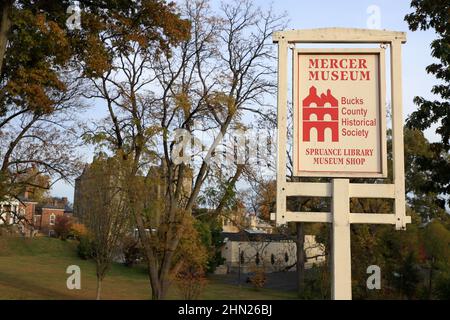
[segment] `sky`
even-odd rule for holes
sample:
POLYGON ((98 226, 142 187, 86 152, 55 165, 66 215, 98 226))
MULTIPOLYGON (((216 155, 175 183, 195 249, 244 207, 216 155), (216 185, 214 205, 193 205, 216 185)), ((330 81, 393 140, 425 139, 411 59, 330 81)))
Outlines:
MULTIPOLYGON (((272 8, 277 13, 287 12, 289 21, 287 29, 306 29, 332 27, 365 28, 372 25, 373 17, 373 11, 367 11, 375 5, 379 10, 379 27, 386 30, 407 32, 407 42, 403 47, 403 97, 404 119, 416 109, 412 99, 416 96, 421 96, 432 99, 431 89, 436 81, 434 77, 426 73, 425 68, 435 61, 431 56, 430 44, 436 36, 433 31, 421 31, 413 32, 409 31, 408 26, 404 19, 405 15, 412 12, 409 0, 385 0, 381 1, 353 0, 317 0, 313 1, 307 0, 280 0, 276 1, 260 0, 255 0, 255 5, 260 6, 264 9, 272 8)), ((59 181, 51 190, 52 196, 67 197, 73 202, 73 187, 69 184, 59 181)), ((87 118, 97 118, 101 112, 98 105, 94 105, 87 113, 87 118)), ((431 128, 425 132, 427 138, 433 142, 438 139, 431 128)), ((85 156, 87 162, 91 156, 88 150, 85 156)), ((212 1, 213 8, 218 5, 220 1, 212 1)))

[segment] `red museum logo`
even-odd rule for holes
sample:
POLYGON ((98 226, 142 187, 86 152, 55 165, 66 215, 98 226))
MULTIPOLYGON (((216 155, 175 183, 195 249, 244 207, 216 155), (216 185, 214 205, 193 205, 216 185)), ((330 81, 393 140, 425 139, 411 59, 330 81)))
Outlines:
POLYGON ((332 142, 339 142, 339 102, 331 93, 331 89, 328 89, 326 94, 322 94, 318 96, 316 87, 311 86, 309 90, 309 94, 303 101, 303 142, 310 142, 312 129, 317 130, 317 142, 325 142, 325 133, 327 129, 330 129, 332 134, 332 142))

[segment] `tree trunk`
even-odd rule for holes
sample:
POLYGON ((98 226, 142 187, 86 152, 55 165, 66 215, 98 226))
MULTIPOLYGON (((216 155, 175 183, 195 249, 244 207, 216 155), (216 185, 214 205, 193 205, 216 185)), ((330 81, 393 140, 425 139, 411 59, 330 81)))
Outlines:
POLYGON ((433 269, 433 265, 430 266, 429 275, 429 281, 428 296, 428 300, 431 300, 432 296, 432 285, 433 269))
POLYGON ((102 284, 102 280, 98 275, 97 278, 97 287, 96 296, 96 300, 101 300, 101 296, 102 284))
POLYGON ((151 267, 149 263, 148 265, 148 269, 149 277, 152 293, 152 300, 163 300, 165 297, 162 281, 160 276, 158 276, 158 271, 155 267, 151 267))
MULTIPOLYGON (((147 265, 149 280, 151 288, 152 296, 152 300, 163 300, 166 296, 168 289, 169 284, 167 280, 168 278, 169 272, 167 268, 163 268, 160 264, 163 264, 163 261, 157 261, 157 257, 153 250, 151 243, 152 241, 146 233, 146 231, 142 217, 139 213, 134 213, 137 229, 138 229, 140 242, 142 246, 145 259, 147 261, 147 265)), ((166 259, 170 259, 170 254, 164 258, 166 259)))
POLYGON ((163 299, 161 289, 160 291, 159 286, 156 286, 152 285, 152 300, 161 300, 163 299))
POLYGON ((305 240, 304 227, 304 223, 296 223, 296 228, 297 236, 296 240, 297 254, 297 261, 296 265, 297 271, 297 283, 298 295, 300 296, 304 294, 305 282, 305 258, 306 256, 304 246, 305 240))
POLYGON ((8 0, 1 4, 0 7, 0 62, 0 75, 2 72, 3 64, 7 46, 8 36, 11 26, 10 14, 12 6, 12 0, 8 0))
POLYGON ((164 275, 164 279, 160 276, 158 280, 156 280, 156 283, 151 280, 155 278, 151 276, 150 277, 150 281, 152 292, 152 300, 163 300, 166 298, 169 285, 168 281, 164 280, 166 277, 164 275))

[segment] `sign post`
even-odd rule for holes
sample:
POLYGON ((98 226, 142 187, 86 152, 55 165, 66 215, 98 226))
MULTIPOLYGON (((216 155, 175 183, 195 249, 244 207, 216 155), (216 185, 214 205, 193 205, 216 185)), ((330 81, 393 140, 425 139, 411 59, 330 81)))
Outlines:
POLYGON ((333 179, 332 186, 333 191, 332 198, 332 210, 333 214, 332 235, 332 292, 331 290, 333 299, 343 299, 347 300, 351 299, 352 294, 351 289, 351 262, 350 223, 349 191, 349 179, 333 179))
POLYGON ((277 185, 276 213, 271 216, 279 224, 290 222, 317 222, 332 223, 332 298, 339 300, 351 300, 351 262, 350 227, 351 223, 394 224, 397 230, 403 230, 412 218, 405 215, 405 202, 401 70, 401 44, 406 42, 406 33, 374 30, 333 28, 274 32, 273 41, 278 44, 278 90, 277 185), (288 79, 287 59, 289 47, 299 43, 312 43, 371 44, 390 45, 391 66, 392 125, 394 184, 372 183, 350 183, 350 178, 364 178, 379 179, 387 177, 386 119, 385 107, 385 53, 383 49, 293 49, 294 145, 294 175, 300 177, 327 177, 333 179, 328 183, 286 182, 287 113, 288 79), (286 206, 287 196, 320 197, 332 197, 332 212, 288 212, 286 206), (350 213, 350 198, 389 198, 395 200, 395 212, 390 214, 350 213))

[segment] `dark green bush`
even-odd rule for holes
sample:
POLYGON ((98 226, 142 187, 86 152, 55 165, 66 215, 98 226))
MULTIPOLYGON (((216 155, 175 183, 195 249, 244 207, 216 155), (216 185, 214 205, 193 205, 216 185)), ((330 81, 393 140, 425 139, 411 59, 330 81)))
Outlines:
POLYGON ((450 274, 444 274, 438 278, 436 286, 436 295, 438 299, 445 300, 449 300, 450 298, 450 274))
POLYGON ((139 246, 139 240, 131 236, 126 236, 122 241, 122 248, 124 259, 124 264, 129 267, 131 267, 143 257, 143 255, 139 246))
POLYGON ((85 237, 81 237, 77 249, 77 253, 80 258, 86 260, 92 258, 93 254, 93 247, 92 243, 89 238, 85 237))

